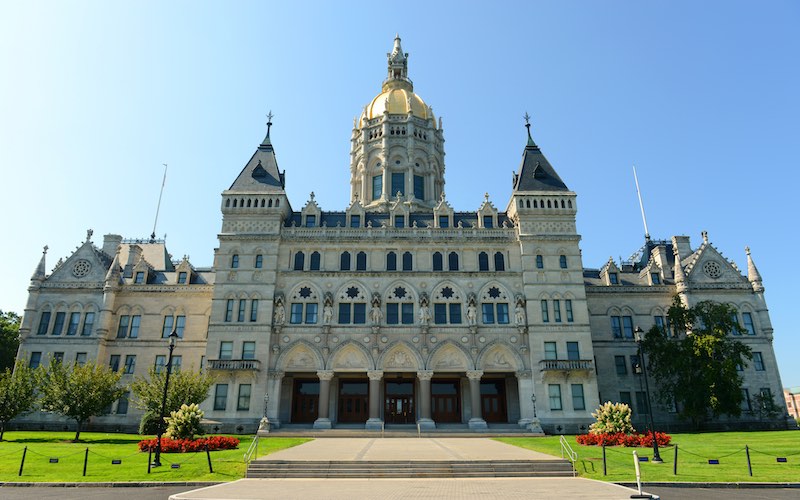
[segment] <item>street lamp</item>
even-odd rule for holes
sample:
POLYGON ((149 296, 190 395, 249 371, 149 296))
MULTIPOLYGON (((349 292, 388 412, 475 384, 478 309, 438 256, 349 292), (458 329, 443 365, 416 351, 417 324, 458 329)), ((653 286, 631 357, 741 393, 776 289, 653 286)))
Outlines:
POLYGON ((161 443, 167 400, 170 375, 174 349, 176 345, 176 342, 179 337, 178 332, 174 330, 168 337, 169 341, 169 354, 166 369, 166 375, 162 403, 157 429, 157 436, 155 456, 152 466, 157 467, 161 466, 160 457, 162 448, 161 443))
POLYGON ((532 393, 531 398, 532 403, 533 407, 533 417, 536 418, 537 418, 536 409, 535 402, 536 404, 536 397, 534 393, 532 393))
POLYGON ((646 398, 648 409, 653 446, 653 463, 664 463, 660 456, 657 442, 653 416, 652 406, 650 401, 648 377, 642 348, 643 334, 643 330, 637 325, 634 331, 639 355, 639 363, 641 367, 645 382, 646 398))

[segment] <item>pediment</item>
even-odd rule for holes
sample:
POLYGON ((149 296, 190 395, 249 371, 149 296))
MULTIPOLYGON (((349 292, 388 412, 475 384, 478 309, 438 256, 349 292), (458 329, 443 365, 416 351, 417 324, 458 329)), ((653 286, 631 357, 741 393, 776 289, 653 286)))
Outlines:
POLYGON ((108 268, 108 263, 99 257, 97 248, 95 249, 91 241, 87 241, 75 250, 76 251, 64 261, 56 265, 51 274, 47 277, 46 281, 53 283, 95 283, 104 281, 108 268))
POLYGON ((729 260, 724 257, 710 244, 706 244, 701 247, 690 260, 686 268, 686 281, 691 284, 701 284, 705 285, 722 284, 748 284, 747 280, 741 273, 729 260))

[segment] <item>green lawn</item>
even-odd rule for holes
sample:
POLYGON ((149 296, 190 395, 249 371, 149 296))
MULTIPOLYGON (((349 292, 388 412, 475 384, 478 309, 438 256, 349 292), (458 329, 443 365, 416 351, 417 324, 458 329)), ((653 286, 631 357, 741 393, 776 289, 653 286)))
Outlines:
MULTIPOLYGON (((241 441, 238 449, 210 452, 214 473, 209 473, 206 453, 172 453, 162 454, 162 467, 152 469, 151 474, 147 473, 148 453, 138 452, 137 443, 144 437, 133 434, 113 434, 82 432, 79 444, 69 442, 74 436, 74 432, 25 432, 7 431, 0 445, 0 482, 15 481, 43 482, 152 481, 228 481, 243 478, 245 468, 243 456, 252 440, 252 436, 234 436, 241 441), (27 446, 27 452, 22 476, 18 476, 23 450, 27 446), (85 451, 88 446, 89 451, 86 477, 82 476, 85 451), (112 465, 113 459, 122 459, 122 464, 112 465), (173 469, 170 464, 180 464, 180 468, 173 469), (58 463, 50 463, 51 458, 58 458, 58 463)), ((306 442, 306 438, 262 438, 259 442, 259 457, 306 442)))
MULTIPOLYGON (((674 481, 683 482, 800 482, 800 431, 773 431, 769 432, 744 432, 672 434, 672 444, 678 447, 678 466, 677 475, 673 475, 673 467, 675 460, 675 446, 659 449, 663 464, 641 463, 642 481, 647 482, 674 481), (753 476, 749 477, 745 446, 749 446, 753 476), (719 459, 719 465, 708 465, 708 459, 719 459), (776 457, 786 457, 787 463, 777 463, 776 457)), ((606 451, 608 476, 603 476, 602 447, 578 445, 574 436, 566 436, 567 441, 578 455, 576 467, 580 476, 594 479, 618 482, 635 482, 634 465, 632 455, 633 448, 607 447, 606 451)), ((561 457, 559 437, 549 436, 542 438, 496 438, 500 441, 561 457)), ((638 448, 638 454, 652 459, 653 448, 638 448)))

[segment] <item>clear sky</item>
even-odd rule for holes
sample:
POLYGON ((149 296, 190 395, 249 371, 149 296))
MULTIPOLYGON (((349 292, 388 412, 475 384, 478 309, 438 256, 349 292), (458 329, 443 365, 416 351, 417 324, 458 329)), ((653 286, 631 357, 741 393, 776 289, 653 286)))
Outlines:
POLYGON ((152 231, 164 162, 170 166, 157 229, 176 259, 187 253, 195 266, 210 266, 221 222, 219 194, 230 185, 264 136, 267 111, 275 113, 272 139, 293 208, 300 210, 313 190, 323 210, 343 210, 349 201, 349 140, 354 116, 378 93, 395 31, 401 34, 416 92, 444 119, 447 197, 456 210, 476 210, 487 191, 498 208, 504 211, 525 142, 524 112, 531 113, 534 138, 578 200, 584 266, 598 268, 611 257, 627 258, 643 244, 643 230, 631 170, 636 163, 652 237, 688 234, 696 248, 703 229, 724 255, 746 270, 744 247, 749 245, 764 280, 784 386, 800 386, 800 337, 790 312, 798 303, 792 264, 800 247, 796 204, 800 143, 800 3, 795 1, 523 2, 387 2, 311 2, 55 1, 19 2, 0 0, 0 216, 5 227, 0 244, 0 309, 23 312, 29 278, 48 244, 48 269, 82 242, 89 227, 99 245, 105 233, 144 238, 152 231))

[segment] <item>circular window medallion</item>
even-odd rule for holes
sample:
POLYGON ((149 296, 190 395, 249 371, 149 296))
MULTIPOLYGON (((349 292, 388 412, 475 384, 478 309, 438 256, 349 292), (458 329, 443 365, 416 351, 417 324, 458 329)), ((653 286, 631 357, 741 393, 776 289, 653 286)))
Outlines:
POLYGON ((76 262, 72 268, 72 272, 74 276, 80 278, 86 276, 90 272, 91 268, 91 264, 89 261, 81 259, 76 262))
POLYGON ((703 270, 705 274, 711 278, 715 279, 719 278, 722 274, 722 269, 720 265, 715 261, 707 261, 703 266, 703 270))

